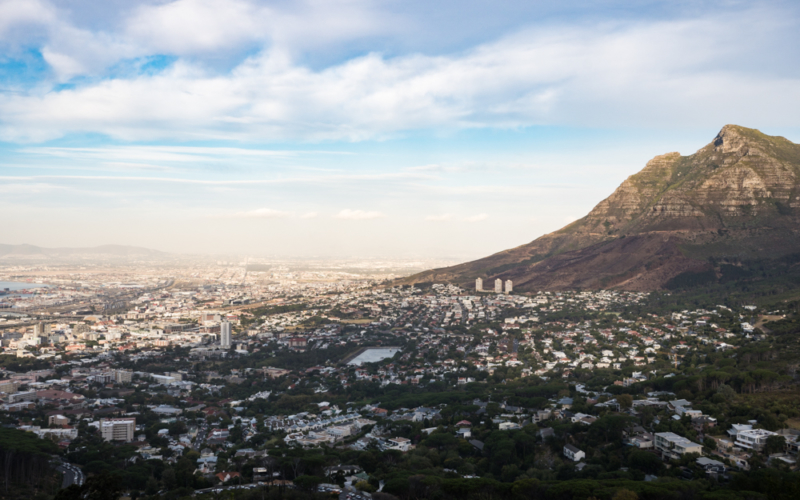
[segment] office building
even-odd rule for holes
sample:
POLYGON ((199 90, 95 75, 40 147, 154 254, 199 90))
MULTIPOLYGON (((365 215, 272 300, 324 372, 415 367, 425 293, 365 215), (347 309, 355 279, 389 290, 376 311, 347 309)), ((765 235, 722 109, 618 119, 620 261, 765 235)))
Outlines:
POLYGON ((477 278, 476 281, 476 291, 480 292, 483 291, 483 281, 481 278, 477 278))
POLYGON ((227 321, 223 321, 220 326, 220 347, 224 349, 229 349, 231 346, 231 324, 227 321))

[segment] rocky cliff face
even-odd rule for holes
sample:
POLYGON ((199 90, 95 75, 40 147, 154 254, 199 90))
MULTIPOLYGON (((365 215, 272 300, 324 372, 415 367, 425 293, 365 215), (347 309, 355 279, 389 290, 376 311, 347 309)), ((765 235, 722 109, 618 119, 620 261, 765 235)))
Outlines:
POLYGON ((655 157, 638 173, 626 179, 616 191, 580 220, 528 244, 477 261, 412 276, 407 282, 450 281, 469 286, 476 277, 512 279, 517 290, 584 288, 619 288, 637 290, 659 289, 681 273, 710 269, 709 257, 737 262, 743 259, 774 258, 800 250, 800 146, 780 137, 770 137, 756 130, 727 124, 709 144, 690 156, 671 153, 655 157))

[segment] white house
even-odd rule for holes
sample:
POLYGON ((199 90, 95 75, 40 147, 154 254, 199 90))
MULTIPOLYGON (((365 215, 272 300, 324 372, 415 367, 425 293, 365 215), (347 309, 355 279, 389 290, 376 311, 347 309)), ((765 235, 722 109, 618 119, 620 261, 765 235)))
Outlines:
POLYGON ((744 431, 748 430, 752 430, 752 425, 748 424, 732 424, 731 429, 728 430, 727 433, 731 438, 736 439, 738 433, 744 431))
POLYGON ((390 444, 389 449, 397 450, 403 452, 409 451, 411 445, 411 441, 409 439, 401 437, 395 437, 397 438, 392 438, 388 440, 390 444))
POLYGON ((574 446, 569 444, 566 444, 563 450, 564 456, 576 462, 577 462, 585 458, 585 453, 574 446))
POLYGON ((777 435, 777 433, 762 429, 751 429, 749 430, 743 430, 738 432, 736 436, 736 440, 734 444, 737 447, 753 450, 761 450, 766 443, 766 441, 770 436, 777 435))

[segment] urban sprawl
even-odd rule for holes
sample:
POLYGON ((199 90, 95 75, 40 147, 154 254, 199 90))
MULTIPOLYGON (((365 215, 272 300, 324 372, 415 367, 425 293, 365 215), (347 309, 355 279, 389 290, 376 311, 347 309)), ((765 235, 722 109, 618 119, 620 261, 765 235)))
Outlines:
POLYGON ((354 499, 392 495, 411 499, 425 483, 450 495, 451 481, 494 481, 548 491, 558 480, 614 478, 647 482, 668 489, 676 482, 703 480, 706 488, 720 488, 757 469, 796 470, 800 416, 797 404, 758 404, 746 399, 791 386, 795 372, 780 366, 767 322, 782 320, 790 311, 747 304, 702 304, 671 309, 654 305, 655 294, 615 291, 514 292, 512 281, 498 281, 487 291, 479 277, 472 291, 444 283, 419 287, 394 285, 394 275, 367 269, 359 272, 297 268, 281 264, 253 266, 217 262, 146 269, 145 265, 93 267, 29 265, 0 267, 0 281, 31 284, 0 291, 2 417, 5 428, 30 433, 54 446, 66 486, 121 471, 120 492, 136 497, 180 491, 182 495, 269 488, 311 491, 354 499))

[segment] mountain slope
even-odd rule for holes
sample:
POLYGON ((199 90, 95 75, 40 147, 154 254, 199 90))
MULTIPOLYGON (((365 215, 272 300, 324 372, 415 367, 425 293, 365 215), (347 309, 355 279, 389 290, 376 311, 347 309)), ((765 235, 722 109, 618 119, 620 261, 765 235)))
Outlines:
POLYGON ((146 257, 150 258, 166 256, 166 253, 155 250, 140 247, 117 245, 104 245, 95 247, 79 248, 48 248, 25 244, 14 245, 0 244, 0 257, 5 259, 14 258, 28 259, 33 258, 48 258, 90 256, 101 256, 114 258, 133 257, 146 257))
POLYGON ((472 288, 475 278, 482 277, 488 289, 494 279, 513 280, 515 290, 525 291, 542 290, 615 288, 631 290, 654 290, 666 287, 678 277, 693 273, 719 273, 719 262, 734 266, 755 260, 780 259, 800 251, 800 146, 780 137, 768 136, 756 130, 727 124, 710 144, 689 156, 671 153, 655 157, 638 173, 626 179, 618 189, 583 218, 553 233, 541 237, 528 244, 460 265, 428 271, 405 279, 404 283, 453 282, 472 288))

